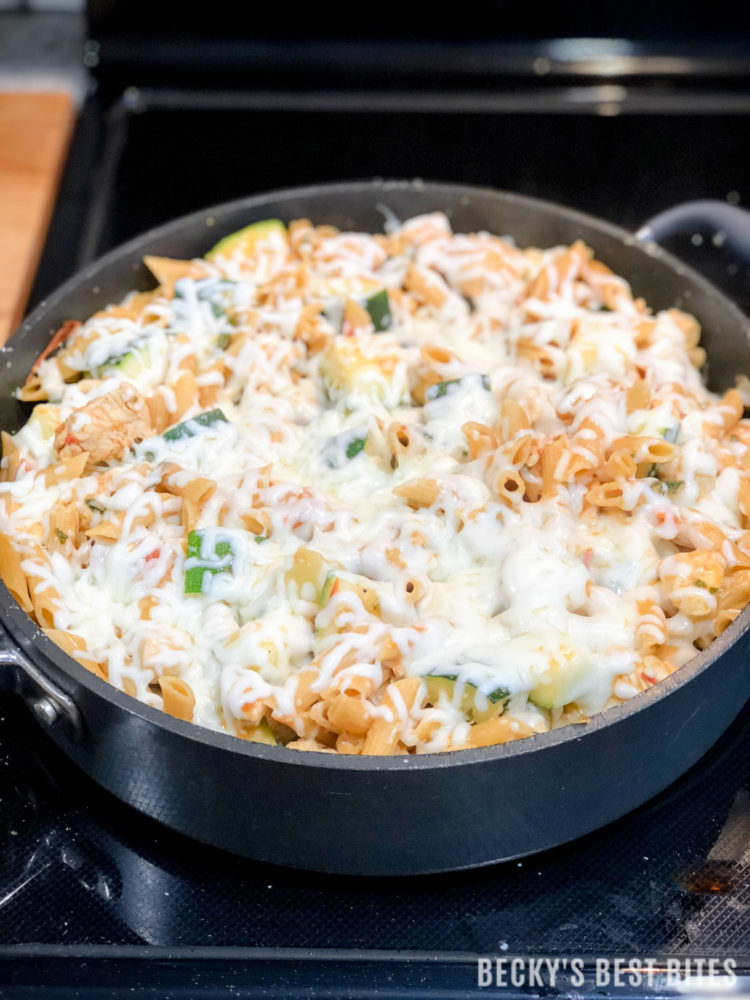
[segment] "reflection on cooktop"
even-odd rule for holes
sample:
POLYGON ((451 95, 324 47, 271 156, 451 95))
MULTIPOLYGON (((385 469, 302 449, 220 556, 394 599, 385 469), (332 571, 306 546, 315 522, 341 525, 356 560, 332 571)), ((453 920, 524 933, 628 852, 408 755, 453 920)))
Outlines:
POLYGON ((0 742, 2 813, 0 868, 0 945, 33 942, 76 944, 239 945, 257 947, 391 949, 439 952, 558 954, 750 955, 750 760, 744 749, 750 736, 750 708, 692 771, 653 802, 596 834, 541 855, 480 870, 436 876, 375 880, 315 875, 253 863, 204 846, 169 831, 112 798, 75 769, 38 728, 20 702, 7 696, 1 703, 0 742))

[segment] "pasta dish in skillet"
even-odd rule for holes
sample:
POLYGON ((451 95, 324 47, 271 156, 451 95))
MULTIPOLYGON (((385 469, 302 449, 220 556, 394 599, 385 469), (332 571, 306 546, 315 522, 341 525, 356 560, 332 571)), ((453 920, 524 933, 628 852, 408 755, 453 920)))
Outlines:
POLYGON ((159 286, 60 329, 18 396, 37 405, 17 435, 4 434, 0 475, 0 568, 8 589, 51 639, 98 676, 142 701, 196 724, 293 749, 362 754, 423 753, 497 744, 578 722, 659 682, 708 645, 750 600, 750 430, 737 389, 718 398, 702 383, 698 323, 675 307, 655 314, 582 243, 545 249, 523 248, 489 233, 453 234, 445 214, 417 216, 377 236, 267 219, 222 239, 202 260, 145 259, 159 286))

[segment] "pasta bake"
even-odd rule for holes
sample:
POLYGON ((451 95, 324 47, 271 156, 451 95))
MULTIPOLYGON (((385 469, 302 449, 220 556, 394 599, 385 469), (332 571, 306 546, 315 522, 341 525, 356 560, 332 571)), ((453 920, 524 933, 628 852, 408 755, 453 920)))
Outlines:
POLYGON ((62 326, 17 394, 34 406, 22 430, 3 434, 0 473, 0 568, 10 592, 52 640, 101 679, 172 716, 246 739, 301 750, 371 755, 447 751, 498 744, 580 722, 653 686, 711 643, 750 601, 750 429, 737 388, 716 396, 702 382, 698 323, 676 307, 655 312, 581 242, 539 250, 485 232, 454 234, 444 213, 391 222, 381 234, 345 232, 304 220, 257 222, 225 237, 201 259, 145 258, 157 286, 62 326))

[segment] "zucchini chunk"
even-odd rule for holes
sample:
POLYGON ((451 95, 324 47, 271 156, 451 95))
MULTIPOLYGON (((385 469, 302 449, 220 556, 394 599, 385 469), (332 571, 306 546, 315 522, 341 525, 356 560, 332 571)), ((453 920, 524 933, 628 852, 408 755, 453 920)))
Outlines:
POLYGON ((321 608, 325 608, 331 598, 340 591, 348 591, 357 595, 366 611, 372 614, 379 614, 380 605, 378 596, 374 588, 358 580, 351 580, 341 576, 339 571, 332 571, 327 574, 320 593, 319 602, 321 608))
POLYGON ((407 389, 402 368, 402 355, 396 347, 372 357, 365 353, 357 337, 337 337, 328 344, 322 353, 319 371, 326 393, 331 400, 340 400, 351 394, 356 394, 383 402, 386 407, 392 408, 407 398, 407 389))
MULTIPOLYGON (((380 617, 380 598, 368 578, 350 579, 341 575, 341 570, 332 570, 326 576, 321 589, 318 601, 322 613, 326 608, 333 597, 340 592, 350 593, 356 596, 367 613, 377 617, 380 617)), ((323 640, 334 633, 347 630, 348 625, 342 626, 336 621, 338 612, 334 612, 330 620, 323 624, 316 616, 315 625, 315 635, 318 640, 323 640)), ((348 620, 349 616, 345 608, 344 619, 348 620)))
POLYGON ((93 377, 100 378, 110 375, 118 375, 129 378, 133 378, 148 368, 150 361, 150 353, 147 343, 139 346, 133 346, 120 354, 112 356, 100 365, 93 369, 91 373, 93 377))
POLYGON ((222 238, 206 254, 206 259, 211 260, 220 256, 224 257, 237 254, 247 257, 252 256, 259 242, 277 234, 286 242, 288 238, 286 226, 279 219, 269 219, 256 222, 222 238))
POLYGON ((60 407, 57 405, 45 403, 35 405, 26 426, 34 427, 38 430, 41 438, 46 441, 54 438, 55 432, 61 421, 60 416, 60 407))
MULTIPOLYGON (((478 688, 470 683, 464 683, 463 690, 459 707, 467 719, 476 723, 486 721, 497 716, 501 715, 510 696, 510 692, 505 687, 498 687, 485 696, 487 703, 487 707, 483 709, 479 708, 477 702, 478 688)), ((429 674, 423 678, 426 684, 428 699, 433 705, 437 705, 442 692, 449 701, 455 704, 454 696, 458 675, 452 674, 437 675, 429 674)))
POLYGON ((267 720, 264 718, 252 731, 248 736, 249 741, 273 746, 278 745, 279 741, 274 734, 267 720))
POLYGON ((228 423, 227 419, 222 410, 217 408, 197 415, 172 427, 162 433, 163 440, 172 441, 196 436, 200 428, 209 427, 221 422, 228 423))
POLYGON ((387 290, 383 288, 374 293, 367 298, 364 303, 365 308, 369 315, 374 327, 376 333, 385 331, 391 329, 393 321, 387 290))
POLYGON ((302 546, 295 551, 290 569, 285 572, 285 586, 300 598, 304 600, 307 593, 309 600, 314 601, 315 595, 319 592, 325 576, 325 568, 323 556, 318 551, 302 546))
POLYGON ((553 660, 544 675, 544 679, 536 683, 529 693, 528 700, 539 708, 548 710, 562 707, 577 699, 587 690, 590 682, 590 665, 583 657, 576 656, 566 661, 553 660))
POLYGON ((206 555, 204 551, 205 530, 193 530, 188 534, 185 573, 184 594, 195 594, 204 592, 206 573, 211 576, 224 572, 232 572, 234 549, 230 541, 222 539, 215 543, 212 552, 206 555))

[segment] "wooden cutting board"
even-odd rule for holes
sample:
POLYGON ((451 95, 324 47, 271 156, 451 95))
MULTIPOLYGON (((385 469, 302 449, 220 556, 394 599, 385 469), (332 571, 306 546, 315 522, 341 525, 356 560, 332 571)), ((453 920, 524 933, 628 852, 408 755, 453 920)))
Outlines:
POLYGON ((41 253, 74 123, 75 111, 71 96, 63 92, 47 93, 0 92, 0 345, 21 321, 41 253))

